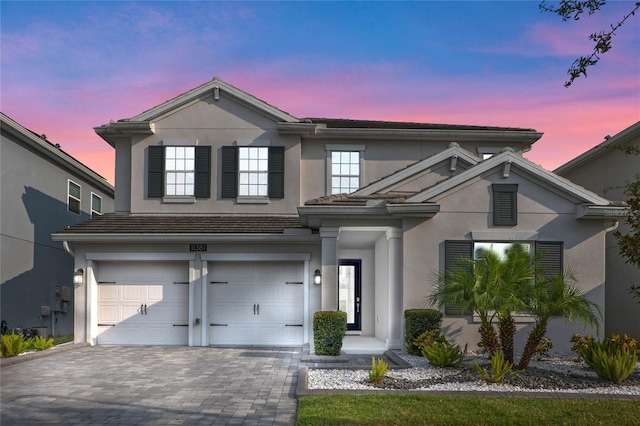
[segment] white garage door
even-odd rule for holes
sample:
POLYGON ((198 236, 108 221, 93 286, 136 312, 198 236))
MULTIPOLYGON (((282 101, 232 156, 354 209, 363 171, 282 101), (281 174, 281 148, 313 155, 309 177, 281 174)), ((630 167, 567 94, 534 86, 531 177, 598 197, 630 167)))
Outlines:
POLYGON ((188 264, 184 263, 134 262, 136 263, 101 263, 98 269, 98 344, 131 345, 186 345, 188 341, 188 264))
POLYGON ((280 346, 301 345, 303 341, 303 264, 299 262, 213 262, 209 264, 209 301, 210 345, 269 345, 280 346))

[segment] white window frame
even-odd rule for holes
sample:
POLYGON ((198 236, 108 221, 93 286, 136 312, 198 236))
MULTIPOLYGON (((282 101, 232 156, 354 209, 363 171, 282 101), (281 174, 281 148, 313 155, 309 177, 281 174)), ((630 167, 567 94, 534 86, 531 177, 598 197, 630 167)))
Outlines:
POLYGON ((269 146, 238 146, 238 198, 268 198, 269 190, 269 146))
POLYGON ((327 177, 326 182, 326 195, 333 195, 339 193, 344 193, 344 191, 334 192, 333 179, 335 177, 352 179, 356 174, 346 173, 338 173, 334 174, 333 153, 357 153, 358 157, 358 164, 359 172, 357 176, 358 182, 357 188, 353 189, 349 186, 350 191, 348 193, 354 192, 363 186, 364 166, 364 157, 365 145, 346 145, 332 144, 324 146, 327 153, 327 164, 326 173, 327 177))
POLYGON ((165 171, 165 197, 195 197, 195 146, 167 145, 165 149, 164 167, 165 171))
POLYGON ((67 207, 68 211, 72 212, 72 213, 80 215, 82 210, 81 203, 81 185, 69 179, 68 178, 67 191, 67 207), (72 195, 70 190, 72 185, 78 186, 78 197, 72 195), (72 200, 77 201, 78 206, 78 210, 77 212, 71 209, 70 201, 72 200))
POLYGON ((98 216, 102 215, 102 197, 99 195, 93 192, 91 192, 91 217, 98 216), (94 198, 98 199, 100 203, 100 207, 99 211, 94 209, 94 198))

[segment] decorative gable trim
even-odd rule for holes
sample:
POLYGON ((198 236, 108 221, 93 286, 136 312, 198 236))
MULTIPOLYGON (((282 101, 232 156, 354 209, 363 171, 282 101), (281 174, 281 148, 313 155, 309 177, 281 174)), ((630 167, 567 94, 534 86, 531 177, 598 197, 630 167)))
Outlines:
POLYGON ((467 151, 459 147, 458 143, 452 143, 449 148, 428 158, 422 160, 410 166, 369 185, 353 193, 354 196, 368 196, 379 192, 391 186, 395 185, 444 161, 451 159, 451 163, 450 167, 454 168, 453 158, 457 167, 458 160, 462 160, 469 164, 474 165, 480 162, 479 158, 467 151))
POLYGON ((601 197, 592 192, 540 167, 512 152, 508 150, 496 156, 492 157, 477 164, 470 169, 435 186, 415 195, 407 200, 407 202, 422 202, 431 200, 466 183, 478 178, 493 169, 502 165, 506 162, 511 162, 510 172, 517 168, 526 172, 554 187, 583 201, 581 202, 598 205, 610 205, 609 200, 601 197))
POLYGON ((172 99, 161 104, 130 119, 130 121, 148 121, 155 120, 164 115, 174 110, 199 99, 211 92, 214 94, 214 99, 219 100, 221 96, 226 95, 231 97, 249 107, 271 117, 276 121, 290 122, 295 123, 299 122, 300 120, 281 110, 227 83, 216 76, 214 79, 172 99))

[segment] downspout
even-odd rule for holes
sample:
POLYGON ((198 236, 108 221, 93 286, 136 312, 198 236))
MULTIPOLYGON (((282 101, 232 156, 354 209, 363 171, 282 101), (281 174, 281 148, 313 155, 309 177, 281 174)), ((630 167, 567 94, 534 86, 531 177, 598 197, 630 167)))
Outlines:
MULTIPOLYGON (((64 240, 66 241, 62 241, 63 248, 65 252, 75 259, 75 255, 74 251, 70 248, 68 241, 64 240)), ((51 309, 51 335, 55 337, 55 310, 51 309)))
POLYGON ((65 251, 68 254, 73 258, 75 258, 75 254, 73 250, 69 247, 68 241, 64 240, 66 241, 62 241, 62 244, 65 251))

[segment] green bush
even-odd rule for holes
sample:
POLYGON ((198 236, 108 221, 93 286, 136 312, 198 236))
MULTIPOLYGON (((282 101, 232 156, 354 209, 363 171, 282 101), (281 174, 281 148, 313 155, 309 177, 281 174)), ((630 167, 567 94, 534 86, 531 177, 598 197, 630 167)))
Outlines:
POLYGON ((375 357, 372 356, 372 364, 371 369, 369 372, 369 379, 370 383, 377 384, 381 384, 387 372, 389 366, 384 360, 380 358, 376 361, 375 357))
POLYGON ((442 311, 431 309, 409 309, 404 312, 405 324, 405 339, 407 352, 412 355, 421 355, 421 349, 413 344, 422 334, 428 331, 437 330, 439 331, 442 323, 442 311))
POLYGON ((336 356, 340 355, 343 339, 347 326, 347 316, 346 312, 336 311, 319 311, 314 314, 313 328, 314 334, 314 343, 316 355, 323 355, 336 356))
POLYGON ((426 358, 430 364, 440 367, 456 367, 462 365, 467 348, 462 349, 457 345, 451 345, 444 336, 438 331, 434 330, 423 333, 416 342, 421 351, 422 356, 426 358))
POLYGON ((53 338, 49 338, 47 339, 40 336, 35 336, 32 341, 32 345, 31 343, 32 348, 38 351, 43 351, 52 348, 54 345, 54 340, 53 338))
POLYGON ((580 354, 586 364, 595 371, 598 376, 615 384, 620 384, 629 377, 635 368, 638 361, 639 353, 636 340, 625 335, 622 337, 614 333, 611 337, 607 338, 602 342, 598 342, 591 340, 587 340, 580 348, 580 354))
POLYGON ((524 372, 524 370, 513 370, 513 365, 509 362, 505 360, 502 351, 496 351, 491 358, 491 369, 488 371, 483 368, 476 362, 474 362, 474 367, 486 382, 491 383, 500 383, 503 381, 507 381, 516 376, 524 372))
POLYGON ((3 357, 13 357, 18 355, 28 350, 31 345, 31 339, 25 339, 22 334, 16 334, 13 332, 9 335, 1 335, 1 341, 0 352, 3 357))

